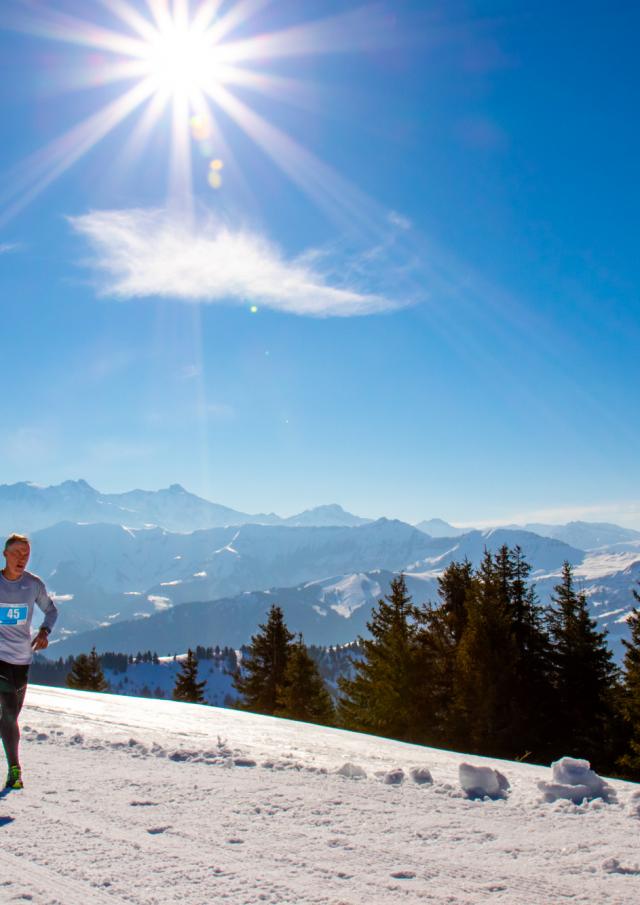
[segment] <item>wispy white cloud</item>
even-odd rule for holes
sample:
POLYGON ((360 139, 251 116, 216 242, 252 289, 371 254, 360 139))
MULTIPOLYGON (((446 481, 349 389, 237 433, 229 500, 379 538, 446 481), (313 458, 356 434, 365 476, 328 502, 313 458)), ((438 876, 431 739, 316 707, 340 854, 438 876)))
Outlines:
POLYGON ((20 243, 0 243, 0 255, 7 254, 19 251, 22 247, 20 243))
POLYGON ((365 315, 396 309, 401 303, 382 294, 365 291, 360 283, 328 278, 327 272, 354 273, 349 261, 329 267, 323 255, 315 257, 312 252, 288 261, 279 249, 259 233, 233 228, 210 221, 195 228, 163 211, 117 210, 94 212, 70 219, 73 227, 88 240, 95 254, 93 265, 99 273, 101 289, 106 294, 119 298, 166 297, 192 302, 262 306, 295 314, 320 317, 365 315))
POLYGON ((391 210, 388 215, 388 219, 391 224, 399 229, 407 231, 412 228, 412 221, 404 215, 394 210, 391 210))

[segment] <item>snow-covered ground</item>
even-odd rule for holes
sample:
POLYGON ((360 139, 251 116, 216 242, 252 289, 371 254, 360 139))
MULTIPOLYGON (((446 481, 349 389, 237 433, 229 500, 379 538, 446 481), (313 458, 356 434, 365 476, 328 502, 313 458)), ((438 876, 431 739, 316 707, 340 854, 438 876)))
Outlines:
POLYGON ((27 788, 0 798, 0 903, 31 902, 35 905, 153 905, 157 903, 259 905, 348 905, 425 902, 471 905, 488 902, 508 905, 557 905, 561 902, 627 905, 640 901, 640 786, 616 782, 613 803, 597 800, 577 806, 565 800, 545 804, 538 782, 552 779, 548 768, 459 755, 346 732, 214 708, 32 686, 23 715, 23 762, 27 788), (464 761, 498 768, 512 786, 506 799, 469 800, 459 786, 458 766, 464 761), (433 784, 414 782, 409 770, 426 766, 433 776, 433 784), (342 773, 366 773, 360 780, 337 772, 347 763, 357 766, 342 773))

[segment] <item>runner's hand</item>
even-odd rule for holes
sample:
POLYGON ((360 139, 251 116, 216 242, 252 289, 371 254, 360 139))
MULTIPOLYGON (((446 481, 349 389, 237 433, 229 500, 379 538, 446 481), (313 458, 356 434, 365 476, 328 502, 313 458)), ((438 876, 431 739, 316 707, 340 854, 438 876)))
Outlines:
POLYGON ((34 651, 42 650, 47 648, 49 643, 48 637, 48 633, 44 629, 40 629, 36 635, 32 640, 31 645, 34 651))

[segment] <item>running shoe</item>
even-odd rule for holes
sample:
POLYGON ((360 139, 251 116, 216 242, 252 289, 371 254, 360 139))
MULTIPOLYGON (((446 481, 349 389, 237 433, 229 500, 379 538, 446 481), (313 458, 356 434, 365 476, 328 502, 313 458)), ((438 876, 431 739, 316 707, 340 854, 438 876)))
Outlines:
POLYGON ((8 772, 5 789, 20 790, 24 788, 20 766, 16 765, 11 765, 8 772))

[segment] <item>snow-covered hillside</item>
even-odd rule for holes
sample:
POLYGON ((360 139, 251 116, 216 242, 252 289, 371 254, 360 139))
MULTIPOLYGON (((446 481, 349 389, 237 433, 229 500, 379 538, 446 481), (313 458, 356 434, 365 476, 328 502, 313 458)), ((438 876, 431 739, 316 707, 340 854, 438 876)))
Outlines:
MULTIPOLYGON (((287 623, 294 632, 301 632, 309 644, 331 645, 348 643, 366 632, 372 608, 389 587, 394 572, 377 570, 355 572, 266 591, 246 591, 232 597, 183 604, 174 609, 171 598, 176 586, 165 586, 162 607, 154 595, 150 595, 158 611, 144 619, 122 620, 70 636, 54 634, 51 656, 86 653, 94 644, 99 652, 115 650, 135 654, 138 650, 152 649, 165 656, 202 642, 238 647, 247 642, 274 602, 283 609, 287 623)), ((579 589, 584 590, 600 627, 609 631, 611 645, 617 658, 623 655, 621 640, 628 635, 626 620, 634 601, 632 590, 640 581, 640 553, 626 552, 586 554, 574 569, 579 589)), ((408 588, 416 604, 438 600, 438 577, 444 566, 439 558, 420 572, 421 563, 405 573, 408 588)), ((554 587, 561 581, 562 544, 555 557, 556 565, 549 570, 537 569, 533 576, 541 603, 548 603, 554 587)), ((456 550, 456 558, 462 559, 479 545, 473 538, 473 545, 461 550, 456 540, 443 560, 445 565, 452 557, 451 550, 456 550)), ((138 608, 144 604, 145 596, 135 598, 138 608)), ((504 533, 495 535, 502 541, 504 533)))
MULTIPOLYGON (((586 554, 554 540, 521 531, 472 532, 456 539, 433 539, 404 522, 383 519, 356 527, 309 528, 253 525, 177 534, 157 528, 137 530, 115 525, 62 523, 34 534, 32 566, 61 601, 62 617, 57 631, 75 632, 156 613, 181 603, 221 599, 243 593, 302 586, 310 582, 375 570, 430 572, 442 571, 451 560, 468 558, 477 565, 486 547, 497 550, 501 543, 520 544, 536 570, 559 569, 564 559, 579 563, 586 554)), ((325 638, 326 644, 351 639, 325 638)), ((325 643, 320 637, 309 639, 315 643, 325 643)), ((324 607, 322 598, 312 603, 324 607)))
POLYGON ((472 757, 283 720, 176 703, 30 687, 23 719, 23 759, 26 789, 0 799, 0 902, 30 902, 34 905, 208 905, 214 901, 238 905, 348 905, 426 902, 454 905, 556 905, 567 900, 580 905, 630 905, 640 899, 640 858, 637 841, 640 813, 640 786, 615 782, 609 804, 599 799, 579 805, 563 800, 545 804, 538 782, 550 779, 549 768, 472 757), (498 767, 512 786, 504 800, 468 799, 458 783, 461 762, 498 767), (434 782, 415 782, 410 770, 426 767, 434 782))

